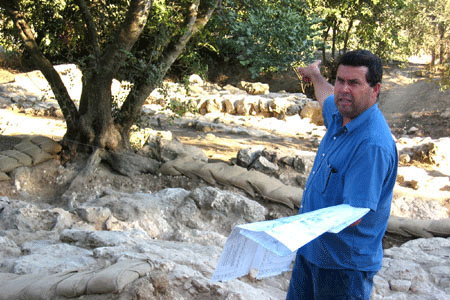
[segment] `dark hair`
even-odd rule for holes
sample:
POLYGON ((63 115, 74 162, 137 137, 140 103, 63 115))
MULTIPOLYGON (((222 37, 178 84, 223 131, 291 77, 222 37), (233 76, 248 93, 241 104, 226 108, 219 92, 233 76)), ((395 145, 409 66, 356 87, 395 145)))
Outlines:
POLYGON ((383 70, 381 60, 379 57, 367 50, 357 50, 353 51, 347 52, 340 58, 338 65, 353 66, 357 67, 361 66, 365 66, 369 69, 366 75, 366 79, 370 86, 373 87, 378 83, 381 83, 383 70))

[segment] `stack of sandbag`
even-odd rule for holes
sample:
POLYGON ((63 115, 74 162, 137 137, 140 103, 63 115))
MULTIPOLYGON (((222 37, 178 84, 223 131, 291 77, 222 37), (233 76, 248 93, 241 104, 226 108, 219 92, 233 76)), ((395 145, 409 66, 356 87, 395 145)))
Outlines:
POLYGON ((129 261, 125 260, 98 271, 70 271, 42 276, 42 274, 30 274, 20 275, 8 273, 0 273, 0 300, 31 299, 54 299, 62 297, 67 298, 81 297, 85 295, 117 294, 128 284, 141 277, 145 276, 153 269, 148 261, 132 260, 129 261))
POLYGON ((235 165, 230 165, 222 162, 210 163, 194 159, 188 156, 183 156, 176 159, 168 161, 161 165, 159 172, 164 175, 184 175, 193 178, 200 178, 212 185, 219 184, 233 186, 242 189, 248 194, 253 197, 257 194, 263 198, 271 201, 283 204, 291 208, 299 207, 303 193, 303 190, 299 187, 286 185, 279 180, 273 177, 255 170, 251 170, 235 165))
POLYGON ((29 138, 25 138, 19 143, 15 145, 12 149, 6 150, 0 152, 0 181, 5 180, 9 180, 10 178, 9 174, 18 167, 27 167, 34 166, 51 159, 58 153, 61 151, 61 145, 55 141, 45 136, 34 136, 29 138))

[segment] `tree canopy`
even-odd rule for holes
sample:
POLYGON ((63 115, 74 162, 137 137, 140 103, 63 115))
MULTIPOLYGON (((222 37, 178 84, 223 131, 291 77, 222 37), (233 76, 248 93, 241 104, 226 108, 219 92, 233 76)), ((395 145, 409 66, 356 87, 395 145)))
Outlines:
POLYGON ((223 57, 235 57, 240 63, 248 68, 253 77, 258 77, 261 72, 275 72, 288 69, 293 62, 311 60, 320 41, 317 25, 321 20, 309 12, 309 8, 304 1, 294 0, 269 1, 263 0, 247 0, 241 1, 227 0, 222 2, 222 7, 214 16, 205 29, 209 33, 206 41, 223 57))

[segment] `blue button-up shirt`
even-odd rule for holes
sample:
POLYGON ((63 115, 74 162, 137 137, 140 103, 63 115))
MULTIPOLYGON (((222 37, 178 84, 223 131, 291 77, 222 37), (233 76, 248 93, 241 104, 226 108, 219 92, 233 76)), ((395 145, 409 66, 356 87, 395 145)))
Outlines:
POLYGON ((337 234, 326 233, 299 249, 306 259, 322 268, 353 269, 365 271, 377 271, 381 268, 382 254, 382 239, 385 233, 389 216, 394 184, 396 179, 398 159, 396 146, 387 122, 376 104, 365 111, 346 125, 342 126, 343 117, 339 112, 334 102, 334 96, 330 96, 325 100, 323 110, 324 121, 327 131, 320 145, 309 177, 304 191, 301 212, 307 212, 340 204, 348 204, 354 207, 370 208, 370 212, 363 217, 359 225, 347 228, 337 234))

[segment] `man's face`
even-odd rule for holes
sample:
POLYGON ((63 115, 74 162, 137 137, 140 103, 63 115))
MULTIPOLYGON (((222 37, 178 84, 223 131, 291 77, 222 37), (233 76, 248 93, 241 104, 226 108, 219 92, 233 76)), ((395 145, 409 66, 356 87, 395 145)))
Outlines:
POLYGON ((344 119, 343 125, 344 125, 356 117, 376 103, 377 98, 381 85, 379 82, 372 88, 366 80, 366 75, 369 69, 365 66, 359 66, 359 67, 340 65, 337 71, 336 81, 334 87, 335 103, 340 113, 343 115, 344 119))

